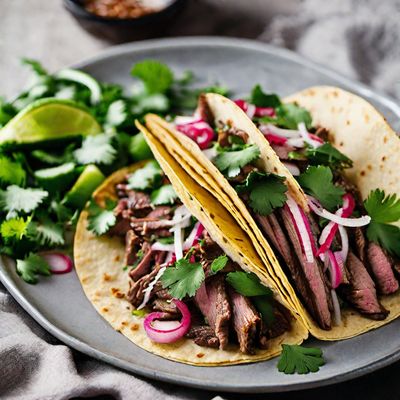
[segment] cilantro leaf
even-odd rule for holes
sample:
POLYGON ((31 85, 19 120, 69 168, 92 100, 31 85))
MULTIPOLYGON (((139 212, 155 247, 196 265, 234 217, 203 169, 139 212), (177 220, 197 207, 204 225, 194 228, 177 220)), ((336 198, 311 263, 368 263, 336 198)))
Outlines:
POLYGON ((48 264, 43 258, 36 254, 31 253, 24 259, 18 259, 16 266, 17 272, 22 278, 25 281, 32 284, 37 283, 38 279, 37 275, 40 274, 40 275, 49 276, 51 275, 50 268, 48 264))
POLYGON ((19 212, 24 211, 22 212, 28 213, 32 211, 37 208, 48 195, 48 192, 42 190, 30 188, 21 188, 15 185, 12 185, 7 187, 6 191, 0 190, 0 208, 10 213, 19 212))
POLYGON ((225 96, 229 95, 229 91, 226 87, 215 85, 196 89, 181 88, 173 90, 171 96, 171 101, 172 105, 175 109, 184 110, 192 110, 196 108, 198 101, 199 95, 202 93, 216 93, 225 96))
POLYGON ((226 280, 236 291, 244 296, 252 297, 253 296, 260 296, 265 295, 272 296, 272 290, 262 284, 256 274, 252 273, 248 273, 243 271, 235 271, 227 274, 226 280))
POLYGON ((172 236, 168 237, 160 237, 156 239, 159 242, 163 244, 173 244, 174 242, 174 237, 172 236))
POLYGON ((378 244, 383 247, 392 254, 400 258, 400 228, 393 225, 376 222, 372 220, 367 228, 367 236, 369 240, 374 242, 378 244))
POLYGON ((131 75, 140 79, 144 84, 149 94, 158 93, 163 93, 170 88, 173 82, 174 78, 173 74, 171 70, 167 65, 160 62, 156 60, 145 60, 136 64, 135 64, 131 71, 131 75))
POLYGON ((98 205, 94 199, 91 199, 88 208, 88 214, 89 212, 88 221, 88 229, 92 232, 98 236, 102 235, 108 231, 111 227, 115 225, 116 221, 116 217, 113 211, 116 205, 115 201, 108 199, 106 201, 106 207, 102 208, 98 205))
POLYGON ((126 121, 128 115, 127 110, 127 105, 125 101, 120 99, 111 103, 107 111, 105 124, 112 127, 119 126, 126 121))
POLYGON ((169 185, 164 185, 158 189, 154 190, 151 194, 151 203, 154 205, 159 205, 174 204, 175 201, 178 197, 172 185, 168 184, 169 185))
POLYGON ((157 162, 152 160, 147 163, 144 167, 139 169, 134 172, 128 177, 128 181, 127 188, 137 190, 144 190, 156 187, 160 185, 162 180, 162 171, 157 162))
POLYGON ((296 372, 299 374, 306 374, 310 372, 317 372, 321 366, 325 364, 323 357, 322 350, 318 348, 306 347, 298 345, 294 345, 282 344, 282 352, 278 364, 278 370, 286 374, 292 374, 296 372))
POLYGON ((19 186, 24 184, 26 179, 26 173, 20 163, 15 162, 4 156, 0 154, 0 183, 7 184, 14 184, 19 186))
POLYGON ((307 129, 311 128, 312 122, 312 118, 309 112, 305 109, 300 107, 295 104, 282 104, 276 109, 277 121, 279 125, 286 128, 291 129, 297 130, 299 122, 304 122, 307 128, 307 129))
POLYGON ((374 222, 383 223, 389 223, 398 221, 400 218, 400 199, 397 199, 397 194, 388 195, 386 196, 384 190, 376 189, 370 192, 367 199, 364 202, 364 206, 370 216, 374 222))
POLYGON ((48 217, 44 217, 39 221, 32 221, 29 227, 29 235, 37 241, 40 245, 45 246, 52 246, 64 245, 65 241, 64 239, 63 230, 62 226, 54 223, 48 217))
POLYGON ((263 321, 266 325, 268 327, 272 326, 273 323, 275 319, 272 292, 271 295, 257 296, 252 297, 252 302, 253 300, 254 305, 261 315, 261 317, 263 321))
POLYGON ((255 171, 252 171, 247 177, 245 183, 236 187, 236 190, 240 193, 250 193, 250 206, 255 212, 261 215, 269 215, 273 210, 275 208, 283 206, 286 200, 286 196, 287 186, 284 184, 285 178, 274 174, 267 174, 255 171))
POLYGON ((144 318, 148 313, 149 312, 144 309, 140 309, 140 310, 135 309, 137 310, 132 310, 132 315, 133 315, 140 318, 144 318))
POLYGON ((204 280, 205 276, 202 265, 199 263, 191 263, 185 259, 179 259, 173 267, 168 267, 162 275, 161 280, 164 288, 167 288, 172 297, 178 299, 182 299, 186 296, 194 296, 204 280))
POLYGON ((252 90, 250 99, 250 103, 253 104, 258 107, 270 107, 275 108, 281 105, 281 102, 279 97, 275 94, 268 94, 264 93, 260 85, 256 85, 252 90))
POLYGON ((79 163, 84 165, 89 164, 104 164, 108 165, 112 163, 116 156, 117 152, 111 143, 113 136, 107 133, 103 134, 87 136, 84 140, 81 147, 74 151, 74 157, 79 163))
POLYGON ((23 58, 22 60, 22 64, 31 67, 32 70, 39 76, 46 76, 49 74, 48 73, 44 68, 38 61, 31 59, 27 58, 23 58))
POLYGON ((211 271, 215 274, 222 270, 226 265, 228 261, 228 257, 225 255, 220 255, 220 256, 213 260, 210 267, 211 271))
POLYGON ((260 151, 257 145, 253 144, 244 147, 238 150, 221 150, 225 148, 221 148, 220 152, 213 160, 218 169, 223 173, 229 177, 237 176, 240 172, 240 168, 245 166, 256 160, 260 157, 260 151))
POLYGON ((329 143, 325 143, 319 147, 311 147, 307 148, 305 153, 311 165, 325 165, 335 169, 339 169, 348 168, 352 167, 353 161, 346 156, 338 150, 329 143))
POLYGON ((333 175, 331 169, 325 166, 309 166, 305 172, 300 175, 297 179, 302 188, 309 194, 313 196, 319 200, 325 209, 332 211, 337 208, 337 206, 342 204, 342 197, 345 193, 344 189, 333 184, 333 175))
POLYGON ((4 220, 0 226, 0 233, 5 243, 9 244, 21 240, 28 235, 28 228, 31 222, 31 215, 25 219, 22 217, 17 217, 6 220, 4 220))

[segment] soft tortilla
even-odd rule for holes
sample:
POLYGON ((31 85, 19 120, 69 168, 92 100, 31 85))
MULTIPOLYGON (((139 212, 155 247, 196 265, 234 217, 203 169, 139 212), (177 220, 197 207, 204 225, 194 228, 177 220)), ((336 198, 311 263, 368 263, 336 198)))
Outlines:
MULTIPOLYGON (((240 352, 237 346, 231 345, 228 350, 222 350, 200 347, 190 339, 183 339, 176 343, 167 345, 154 343, 148 339, 143 327, 143 319, 132 315, 133 308, 123 295, 128 291, 128 271, 123 271, 124 245, 120 238, 105 236, 97 237, 87 230, 87 212, 83 211, 79 220, 75 238, 74 255, 76 269, 84 291, 99 313, 116 329, 137 345, 150 352, 169 359, 189 364, 209 366, 228 365, 265 360, 281 354, 281 343, 299 344, 308 336, 307 330, 301 322, 293 318, 291 331, 270 341, 268 350, 257 350, 256 355, 247 355, 240 352)), ((268 280, 260 267, 262 263, 254 251, 247 255, 247 250, 252 248, 248 239, 238 227, 230 214, 216 202, 210 194, 199 186, 185 173, 181 171, 175 161, 166 153, 161 144, 148 134, 147 139, 160 164, 169 177, 177 193, 187 207, 203 224, 211 235, 231 258, 239 263, 245 270, 255 272, 264 283, 274 289, 273 285, 268 285, 268 280)), ((121 182, 127 174, 143 166, 143 162, 118 171, 109 177, 97 190, 93 196, 100 205, 108 198, 116 198, 114 187, 116 183, 121 182)), ((290 310, 285 300, 277 298, 290 310)))
MULTIPOLYGON (((395 179, 400 161, 400 141, 381 115, 366 101, 352 94, 337 88, 327 87, 314 87, 287 98, 284 102, 295 102, 309 110, 316 124, 328 129, 332 136, 332 143, 354 161, 354 166, 349 172, 349 176, 359 188, 364 197, 370 190, 380 187, 388 193, 400 194, 400 181, 395 179)), ((253 241, 254 246, 265 264, 267 274, 275 281, 279 279, 281 283, 281 292, 302 316, 305 324, 313 335, 322 340, 337 340, 353 337, 386 324, 400 315, 400 294, 381 297, 381 303, 391 312, 384 321, 374 321, 364 317, 354 310, 349 308, 342 310, 342 324, 327 331, 320 329, 302 305, 263 234, 241 200, 229 183, 213 164, 206 158, 196 144, 159 117, 150 114, 146 119, 146 123, 159 140, 163 141, 168 150, 182 165, 192 167, 187 170, 201 185, 205 174, 214 177, 212 182, 208 177, 205 188, 214 194, 223 192, 226 196, 220 195, 219 199, 235 217, 239 224, 253 241)), ((216 121, 227 122, 249 134, 250 141, 259 145, 264 161, 260 166, 264 171, 277 173, 286 177, 290 192, 297 202, 305 208, 306 198, 301 189, 296 192, 293 176, 288 176, 277 156, 271 156, 272 149, 261 133, 243 111, 232 102, 222 96, 214 94, 206 94, 207 102, 216 121)))

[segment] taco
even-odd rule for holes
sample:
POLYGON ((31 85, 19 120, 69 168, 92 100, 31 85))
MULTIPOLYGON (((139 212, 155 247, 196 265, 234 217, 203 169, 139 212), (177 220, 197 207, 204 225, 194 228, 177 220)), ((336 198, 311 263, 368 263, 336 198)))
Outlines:
POLYGON ((400 141, 377 111, 363 99, 337 88, 323 87, 312 88, 290 97, 283 102, 275 95, 264 94, 258 86, 253 94, 254 104, 240 100, 235 103, 219 95, 209 94, 201 96, 195 116, 190 120, 179 117, 171 124, 153 115, 146 116, 146 125, 183 167, 203 186, 217 197, 232 214, 251 239, 256 250, 264 262, 266 272, 278 286, 280 280, 282 295, 287 297, 287 302, 297 309, 312 334, 320 339, 334 340, 352 337, 387 323, 400 315, 400 303, 398 278, 400 247, 400 230, 390 223, 399 223, 400 203, 396 198, 400 193, 395 166, 399 164, 400 141))
POLYGON ((77 228, 74 246, 75 266, 84 291, 99 313, 117 330, 143 349, 172 360, 195 365, 227 365, 265 360, 280 354, 283 343, 299 344, 308 336, 307 329, 263 271, 262 264, 250 241, 236 224, 232 216, 205 190, 189 177, 156 139, 142 127, 151 148, 159 163, 154 161, 142 162, 115 172, 97 189, 88 208, 81 213, 77 228))

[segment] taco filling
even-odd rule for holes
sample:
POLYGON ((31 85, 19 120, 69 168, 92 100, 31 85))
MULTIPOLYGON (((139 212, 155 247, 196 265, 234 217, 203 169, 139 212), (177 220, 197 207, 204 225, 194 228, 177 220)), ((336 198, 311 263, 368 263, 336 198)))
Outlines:
POLYGON ((375 320, 384 320, 390 312, 381 305, 380 297, 397 292, 399 287, 398 274, 400 270, 399 230, 390 224, 400 219, 400 204, 395 195, 387 195, 380 189, 372 190, 367 199, 363 201, 357 187, 346 178, 346 169, 352 167, 352 161, 330 144, 330 132, 323 127, 312 126, 310 113, 294 104, 283 104, 277 95, 267 95, 256 87, 252 95, 255 105, 240 99, 235 102, 256 124, 278 156, 303 189, 308 209, 299 206, 289 193, 285 177, 260 169, 261 152, 248 133, 238 128, 229 120, 220 121, 208 106, 206 96, 200 98, 194 118, 178 117, 173 121, 176 129, 196 142, 204 154, 218 169, 235 189, 254 218, 263 234, 274 249, 306 308, 322 329, 329 330, 332 326, 341 324, 341 307, 350 306, 366 317, 375 320))
POLYGON ((200 223, 179 200, 172 186, 157 164, 151 161, 142 168, 127 176, 125 181, 115 185, 118 200, 113 210, 116 222, 107 235, 119 236, 125 243, 125 264, 128 271, 129 287, 126 297, 138 314, 145 313, 144 326, 146 333, 152 341, 160 343, 171 343, 183 337, 189 338, 200 346, 225 349, 231 344, 238 344, 242 353, 253 354, 257 348, 267 349, 269 339, 279 336, 291 329, 291 317, 287 310, 278 302, 274 300, 270 289, 262 285, 256 275, 243 272, 238 264, 229 259, 200 223))

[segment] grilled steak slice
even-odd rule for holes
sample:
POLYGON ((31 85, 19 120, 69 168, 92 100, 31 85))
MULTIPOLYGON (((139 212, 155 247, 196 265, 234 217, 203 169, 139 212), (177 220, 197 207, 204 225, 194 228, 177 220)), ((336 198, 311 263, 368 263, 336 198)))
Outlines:
MULTIPOLYGON (((327 330, 331 328, 332 320, 331 311, 333 307, 331 295, 327 285, 326 278, 324 275, 319 261, 314 258, 313 262, 307 262, 298 236, 289 210, 288 210, 286 206, 279 211, 282 218, 282 222, 285 227, 288 238, 292 245, 294 252, 305 277, 305 281, 308 285, 308 296, 312 299, 313 305, 309 310, 317 321, 321 328, 327 330)), ((301 292, 302 288, 300 283, 298 290, 301 292)))
POLYGON ((233 326, 237 335, 240 351, 246 354, 254 354, 258 336, 258 332, 261 321, 260 317, 248 298, 241 295, 231 288, 229 286, 228 291, 232 306, 233 320, 233 326))
POLYGON ((219 340, 221 349, 225 349, 228 343, 229 337, 229 324, 231 317, 231 308, 225 288, 224 276, 220 275, 202 284, 200 288, 198 289, 194 298, 195 303, 202 313, 210 325, 214 330, 216 336, 219 340))
POLYGON ((151 211, 147 216, 147 218, 162 219, 170 219, 171 217, 172 208, 168 206, 157 206, 157 208, 151 211))
POLYGON ((363 230, 359 227, 354 229, 350 230, 352 239, 353 248, 358 258, 364 263, 366 263, 367 259, 367 243, 363 230))
POLYGON ((129 282, 130 287, 126 296, 128 300, 134 307, 138 307, 142 303, 144 296, 143 290, 147 288, 152 280, 154 279, 158 272, 161 266, 156 265, 154 269, 148 274, 143 276, 135 282, 131 280, 129 282))
POLYGON ((399 284, 396 278, 395 278, 390 259, 379 245, 373 242, 369 242, 367 251, 368 259, 371 271, 377 285, 379 292, 383 294, 390 294, 395 292, 399 289, 399 284))
POLYGON ((152 264, 152 262, 156 252, 151 250, 151 246, 148 242, 144 242, 142 247, 143 255, 142 259, 140 261, 136 267, 129 272, 129 275, 132 280, 135 281, 139 280, 142 276, 146 275, 150 272, 152 264))
POLYGON ((220 346, 219 339, 215 335, 214 330, 210 326, 202 325, 197 326, 192 326, 189 331, 185 336, 192 339, 197 345, 205 347, 217 348, 220 346))
POLYGON ((340 286, 343 294, 349 303, 359 310, 359 312, 368 317, 375 320, 380 320, 385 319, 388 313, 379 302, 376 292, 375 285, 366 268, 357 256, 351 251, 349 251, 346 264, 347 273, 349 280, 349 285, 344 285, 340 286))
POLYGON ((140 238, 135 234, 133 230, 129 230, 126 234, 125 239, 125 257, 124 261, 125 265, 129 266, 134 264, 134 263, 137 259, 137 253, 139 248, 140 242, 140 238))
POLYGON ((144 217, 142 218, 133 218, 131 221, 131 226, 134 231, 138 234, 142 236, 149 236, 156 233, 160 237, 170 236, 173 234, 169 230, 171 227, 171 222, 167 219, 160 219, 144 217), (162 232, 162 235, 159 233, 162 232))
POLYGON ((129 208, 132 212, 134 216, 139 218, 145 216, 152 211, 152 207, 150 197, 148 194, 141 192, 137 192, 133 190, 127 190, 126 194, 128 198, 129 203, 129 208))
POLYGON ((109 234, 113 236, 113 235, 120 236, 125 236, 127 232, 131 229, 130 224, 130 220, 129 215, 126 215, 126 211, 128 210, 128 199, 120 199, 118 203, 113 212, 116 217, 116 224, 110 229, 109 234))
POLYGON ((179 317, 180 313, 175 304, 175 303, 166 300, 158 299, 160 298, 153 300, 152 307, 154 311, 159 311, 171 314, 171 315, 175 315, 175 317, 179 317))
POLYGON ((288 145, 287 144, 283 145, 272 144, 271 146, 274 150, 275 152, 278 156, 280 160, 285 161, 289 160, 289 153, 295 151, 296 149, 295 147, 288 145))
POLYGON ((169 293, 167 288, 163 288, 162 284, 159 280, 154 286, 153 290, 152 291, 152 295, 153 295, 160 299, 165 300, 171 300, 172 298, 172 297, 169 293))

